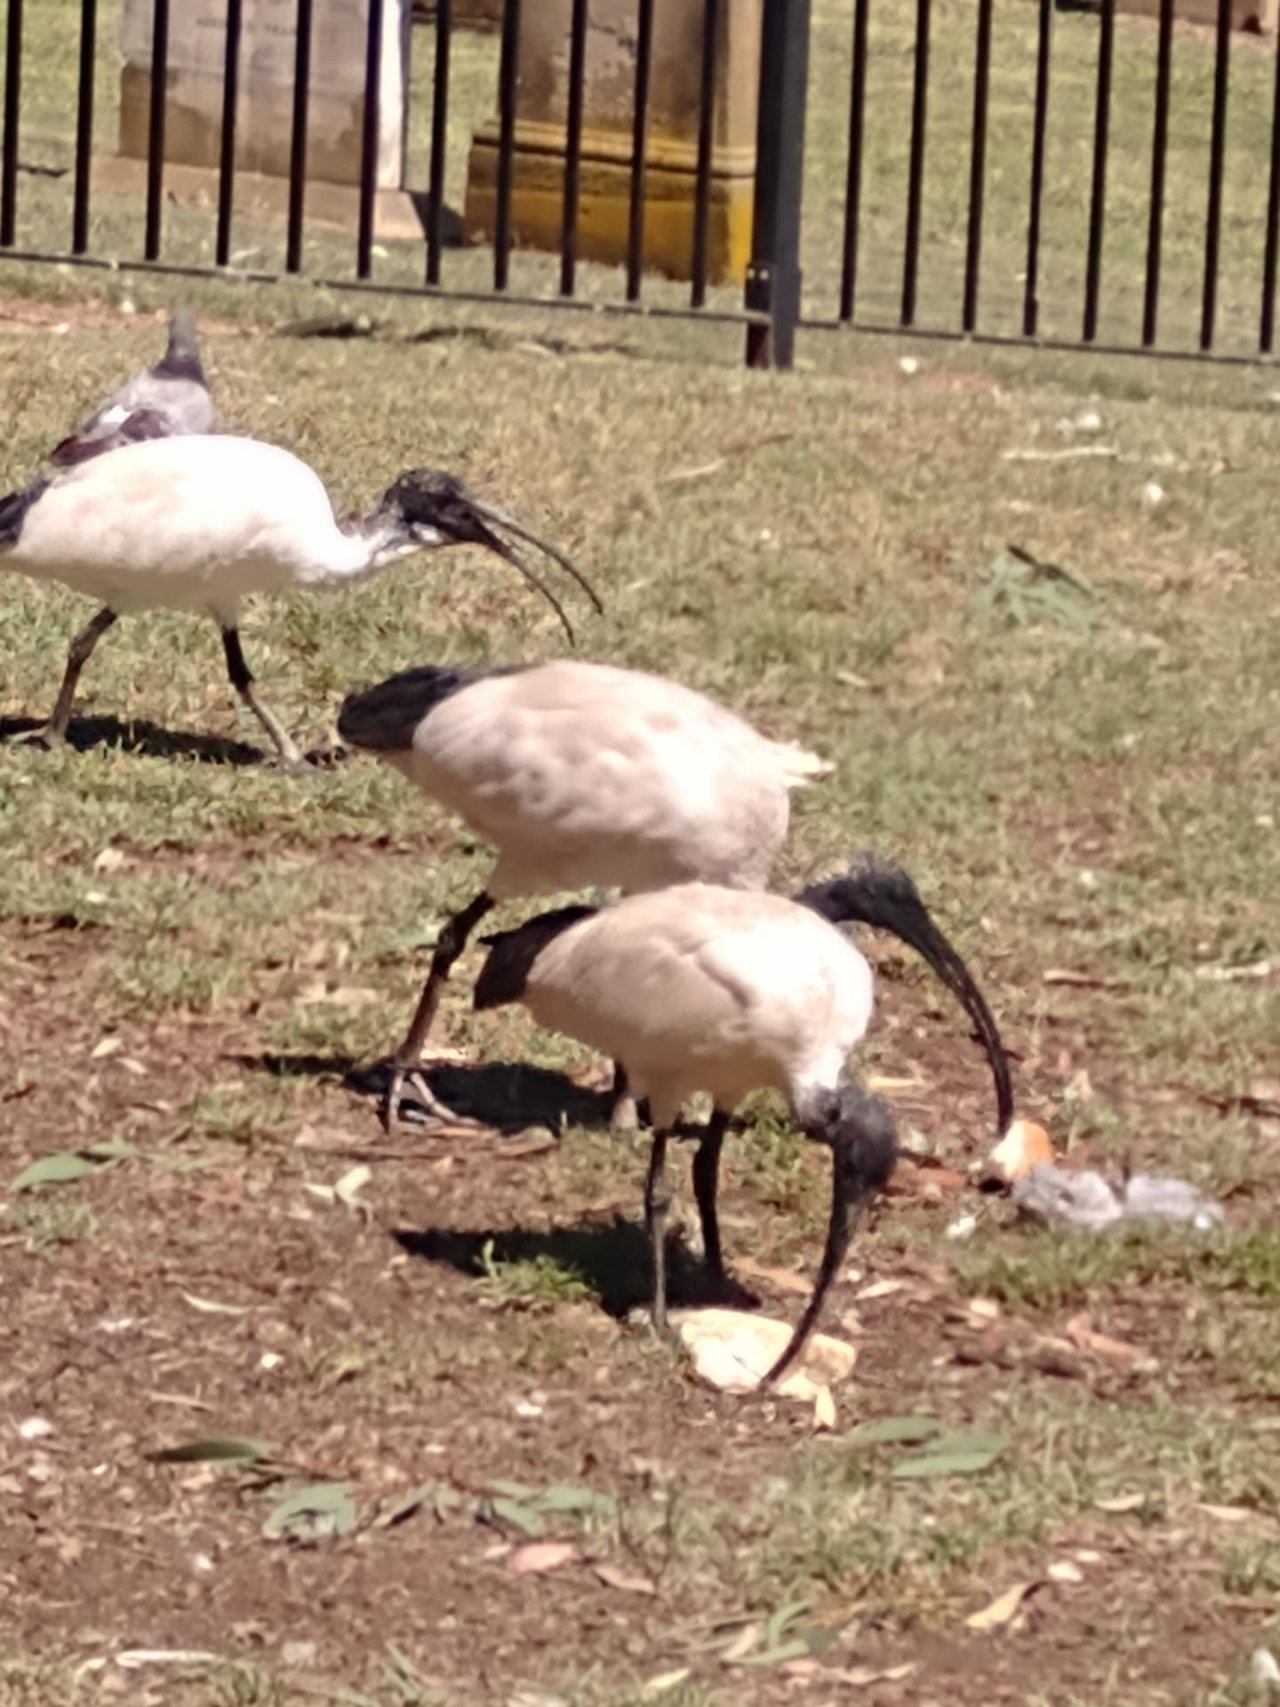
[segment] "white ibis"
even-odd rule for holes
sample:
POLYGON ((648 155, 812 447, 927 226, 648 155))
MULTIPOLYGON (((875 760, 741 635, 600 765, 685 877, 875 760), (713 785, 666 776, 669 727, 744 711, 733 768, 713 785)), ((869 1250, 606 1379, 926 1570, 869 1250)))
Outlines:
POLYGON ((649 1098, 654 1134, 645 1190, 645 1213, 654 1270, 652 1317, 658 1332, 666 1329, 664 1238, 667 1195, 664 1170, 666 1145, 683 1104, 699 1091, 712 1095, 715 1109, 695 1155, 693 1177, 707 1268, 718 1279, 724 1275, 716 1207, 720 1150, 730 1114, 747 1093, 762 1087, 780 1090, 804 1133, 833 1151, 832 1200, 825 1246, 810 1303, 766 1381, 776 1379, 800 1352, 847 1251, 854 1213, 887 1179, 896 1153, 892 1122, 883 1104, 842 1079, 848 1056, 867 1030, 873 1007, 872 974, 867 961, 838 926, 859 920, 886 927, 921 952, 965 1007, 987 1051, 996 1086, 1001 1131, 1013 1110, 1008 1065, 993 1018, 963 962, 933 922, 908 875, 893 863, 863 854, 843 877, 812 886, 795 899, 693 883, 629 897, 602 911, 580 906, 558 909, 493 937, 474 992, 477 1009, 522 1002, 538 1024, 561 1032, 622 1062, 634 1092, 649 1098))
POLYGON ((217 415, 198 351, 193 310, 185 306, 177 308, 171 317, 165 353, 155 365, 134 375, 75 428, 49 455, 56 466, 71 466, 131 443, 163 437, 214 433, 217 415))
MULTIPOLYGON (((425 986, 407 1035, 392 1057, 383 1117, 394 1129, 406 1075, 417 1067, 448 975, 476 924, 502 899, 590 887, 640 892, 696 880, 749 890, 763 889, 788 827, 790 790, 831 768, 808 751, 764 737, 738 716, 686 686, 649 674, 573 659, 514 669, 471 670, 429 665, 406 671, 346 699, 337 718, 340 740, 372 752, 458 815, 498 851, 484 890, 448 920, 439 934, 425 986)), ((447 1114, 420 1078, 414 1088, 429 1111, 447 1114)))
POLYGON ((356 582, 420 550, 467 543, 480 544, 504 558, 549 600, 572 639, 568 619, 554 593, 503 536, 507 532, 536 546, 565 568, 600 608, 595 592, 567 559, 503 512, 477 498, 455 477, 423 467, 400 474, 368 516, 339 522, 321 479, 307 464, 281 448, 248 438, 212 435, 155 438, 100 454, 0 500, 0 566, 39 580, 56 580, 95 599, 101 608, 72 642, 53 715, 35 739, 64 739, 79 676, 100 637, 123 614, 155 608, 204 613, 220 625, 230 682, 289 766, 302 763, 298 747, 255 692, 238 633, 239 602, 248 594, 356 582))

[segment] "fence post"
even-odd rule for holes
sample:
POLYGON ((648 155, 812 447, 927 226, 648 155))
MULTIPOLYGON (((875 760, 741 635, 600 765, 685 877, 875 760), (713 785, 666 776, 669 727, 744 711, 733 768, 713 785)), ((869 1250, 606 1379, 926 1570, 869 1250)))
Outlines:
POLYGON ((811 0, 764 0, 762 28, 752 255, 745 286, 745 307, 769 315, 767 323, 752 323, 747 329, 746 362, 751 367, 791 369, 801 299, 800 241, 811 0))

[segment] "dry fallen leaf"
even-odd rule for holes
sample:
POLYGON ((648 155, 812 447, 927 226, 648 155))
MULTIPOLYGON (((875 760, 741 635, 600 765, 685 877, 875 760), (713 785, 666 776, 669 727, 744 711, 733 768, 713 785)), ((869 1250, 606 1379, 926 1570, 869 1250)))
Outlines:
POLYGON ((604 1562, 597 1562, 592 1565, 593 1572, 604 1585, 621 1591, 651 1596, 657 1593, 656 1585, 647 1577, 637 1573, 629 1572, 623 1568, 604 1562))
POLYGON ((807 1277, 792 1270, 756 1262, 749 1257, 739 1259, 734 1263, 737 1272, 773 1285, 782 1290, 801 1295, 808 1296, 812 1289, 812 1282, 807 1277))
POLYGON ((1146 1503, 1146 1495, 1136 1492, 1120 1496, 1098 1499, 1093 1502, 1096 1509, 1110 1513, 1126 1513, 1141 1509, 1146 1503))
POLYGON ((819 1387, 815 1395, 813 1425, 815 1431, 830 1431, 835 1429, 837 1421, 836 1407, 829 1387, 824 1385, 819 1387))
POLYGON ((556 1570, 577 1558, 577 1549, 571 1542, 537 1541, 520 1546, 509 1556, 508 1567, 514 1574, 541 1574, 556 1570))
POLYGON ((980 1633, 988 1633, 1002 1628, 1009 1624, 1016 1615, 1027 1597, 1037 1585, 1034 1579, 1014 1585, 981 1610, 969 1616, 965 1621, 966 1627, 980 1633))
POLYGON ((1081 1312, 1066 1323, 1066 1336, 1081 1350, 1119 1362, 1132 1362, 1143 1356, 1139 1348, 1096 1331, 1092 1328, 1088 1315, 1081 1312))
POLYGON ((910 1283, 902 1279, 886 1278, 869 1284, 855 1294, 856 1301, 861 1302, 889 1296, 907 1288, 910 1283))
POLYGON ((1218 1521, 1230 1524, 1242 1523, 1259 1515, 1249 1508, 1198 1502, 1196 1508, 1218 1521))

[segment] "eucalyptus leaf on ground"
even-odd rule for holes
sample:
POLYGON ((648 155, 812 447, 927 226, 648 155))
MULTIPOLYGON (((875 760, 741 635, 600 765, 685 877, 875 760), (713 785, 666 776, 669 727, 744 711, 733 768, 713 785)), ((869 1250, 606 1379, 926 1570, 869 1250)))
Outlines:
POLYGON ((50 1154, 35 1161, 17 1175, 9 1188, 16 1194, 40 1187, 74 1182, 94 1173, 101 1164, 75 1153, 67 1152, 50 1154))
POLYGON ((209 1437, 187 1442, 147 1454, 150 1461, 161 1463, 234 1462, 257 1462, 267 1457, 271 1449, 264 1441, 237 1437, 209 1437))
POLYGON ((352 1484, 345 1482, 314 1483, 295 1491, 278 1502, 264 1522, 262 1532, 267 1539, 285 1538, 301 1541, 318 1541, 351 1533, 356 1526, 358 1513, 352 1495, 352 1484))
POLYGON ((904 1415, 884 1418, 858 1425, 845 1437, 850 1445, 909 1444, 925 1441, 942 1433, 943 1425, 937 1418, 923 1415, 904 1415))
POLYGON ((895 1479, 924 1479, 976 1474, 990 1467, 1000 1455, 1004 1443, 971 1445, 963 1443, 965 1437, 955 1437, 960 1444, 952 1445, 945 1440, 930 1443, 931 1448, 926 1454, 898 1461, 888 1473, 895 1479))

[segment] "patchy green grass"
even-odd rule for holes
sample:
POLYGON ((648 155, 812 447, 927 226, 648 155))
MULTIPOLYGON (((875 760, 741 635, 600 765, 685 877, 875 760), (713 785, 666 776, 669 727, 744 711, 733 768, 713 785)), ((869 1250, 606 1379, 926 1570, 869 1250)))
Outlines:
MULTIPOLYGON (((374 1109, 343 1077, 401 1035, 440 919, 485 882, 487 852, 389 772, 357 760, 295 779, 258 766, 210 624, 156 613, 120 624, 86 670, 75 752, 0 748, 0 1036, 6 1047, 0 1269, 8 1310, 0 1411, 52 1420, 48 1451, 6 1432, 0 1459, 0 1600, 16 1634, 0 1666, 0 1707, 436 1702, 699 1706, 844 1688, 829 1672, 914 1672, 850 1685, 880 1700, 1225 1707, 1250 1701, 1249 1653, 1274 1645, 1279 1139, 1263 1108, 1279 1030, 1280 623, 1271 492, 1280 432, 1267 375, 943 350, 906 376, 890 343, 811 339, 795 380, 738 371, 736 333, 630 326, 606 343, 591 322, 422 304, 377 310, 374 335, 352 343, 273 334, 307 293, 248 298, 224 283, 203 292, 209 363, 228 420, 307 455, 343 505, 364 506, 398 469, 426 461, 456 469, 571 551, 608 598, 606 618, 581 624, 583 654, 673 673, 834 760, 834 777, 797 799, 784 887, 872 844, 903 859, 980 978, 1017 1055, 1018 1099, 1071 1161, 1176 1172, 1226 1200, 1226 1235, 1089 1241, 1027 1230, 985 1200, 969 1242, 944 1237, 971 1199, 952 1182, 892 1198, 859 1238, 827 1323, 860 1347, 832 1436, 812 1437, 806 1408, 709 1395, 628 1316, 647 1284, 639 1213, 643 1152, 586 1123, 601 1064, 511 1012, 472 1014, 464 965, 442 1011, 439 1041, 487 1067, 474 1086, 557 1134, 550 1152, 468 1137, 381 1142, 374 1109), (145 1460, 158 1444, 222 1433, 274 1440, 297 1475, 355 1486, 361 1533, 313 1550, 264 1542, 254 1478, 145 1460), (582 1555, 548 1574, 511 1569, 519 1535, 477 1518, 476 1495, 497 1480, 591 1485, 615 1517, 546 1526, 582 1555), (908 1413, 1005 1443, 983 1470, 915 1479, 892 1474, 914 1448, 859 1443, 857 1421, 908 1413), (119 1137, 133 1152, 71 1185, 6 1192, 31 1158, 119 1137), (201 1672, 121 1672, 112 1655, 152 1644, 226 1656, 201 1672), (964 1621, 1019 1581, 1041 1584, 1004 1635, 978 1635, 964 1621), (457 1497, 379 1528, 376 1513, 429 1479, 457 1497), (334 1189, 361 1162, 372 1174, 349 1204, 334 1189), (1103 418, 1094 438, 1065 427, 1087 406, 1103 418), (254 300, 266 325, 220 327, 254 300), (1115 454, 1055 459, 1083 441, 1115 454), (1081 1351, 1081 1322, 1113 1351, 1081 1351), (1045 1576, 1079 1559, 1079 1584, 1045 1576)), ((270 701, 306 745, 327 739, 343 691, 418 661, 516 661, 562 650, 556 627, 495 562, 447 552, 349 592, 255 606, 245 646, 270 701)), ((951 1006, 903 951, 875 943, 881 1002, 863 1057, 933 1161, 961 1171, 990 1141, 991 1088, 951 1006)), ((53 289, 70 308, 0 321, 0 379, 11 406, 3 478, 22 482, 76 413, 156 348, 153 321, 73 306, 85 283, 12 270, 10 284, 53 289)), ((794 1316, 825 1220, 826 1160, 761 1096, 725 1148, 725 1254, 774 1313, 794 1316)), ((971 7, 937 4, 925 308, 936 315, 959 254, 971 7)), ((997 18, 989 257, 993 315, 1014 311, 1030 8, 997 18)), ((0 598, 1 718, 45 713, 83 603, 62 589, 6 578, 0 598)), ((1139 285, 1148 27, 1122 19, 1117 36, 1117 153, 1106 277, 1127 316, 1139 285)), ((1168 279, 1177 327, 1195 312, 1195 201, 1209 46, 1179 35, 1168 279)), ((1088 125, 1068 141, 1066 96, 1054 108, 1045 313, 1074 294, 1088 125)), ((1236 150, 1256 139, 1267 61, 1239 44, 1224 246, 1231 277, 1249 273, 1260 173, 1242 190, 1236 150)), ((867 308, 891 299, 904 136, 869 127, 867 308)), ((833 291, 840 148, 815 147, 807 263, 815 305, 833 291)), ((847 7, 818 6, 814 137, 842 133, 847 7)), ((909 83, 908 9, 873 10, 873 98, 900 106, 909 83)), ((461 45, 450 195, 460 195, 467 125, 485 108, 494 42, 461 45)), ((1055 72, 1085 112, 1096 22, 1056 17, 1055 72)), ((28 107, 28 140, 63 159, 71 55, 28 107)), ((174 253, 208 259, 207 214, 169 209, 174 253)), ((27 8, 31 44, 68 39, 76 9, 27 8)), ((66 183, 23 177, 27 241, 66 183)), ((157 280, 127 286, 143 314, 167 303, 157 280)), ((115 70, 104 53, 98 95, 109 128, 115 70)), ((673 1286, 692 1286, 697 1264, 676 1244, 673 1286)), ((1249 300, 1232 285, 1222 307, 1233 328, 1249 300)), ((99 235, 126 248, 105 197, 99 235)))

